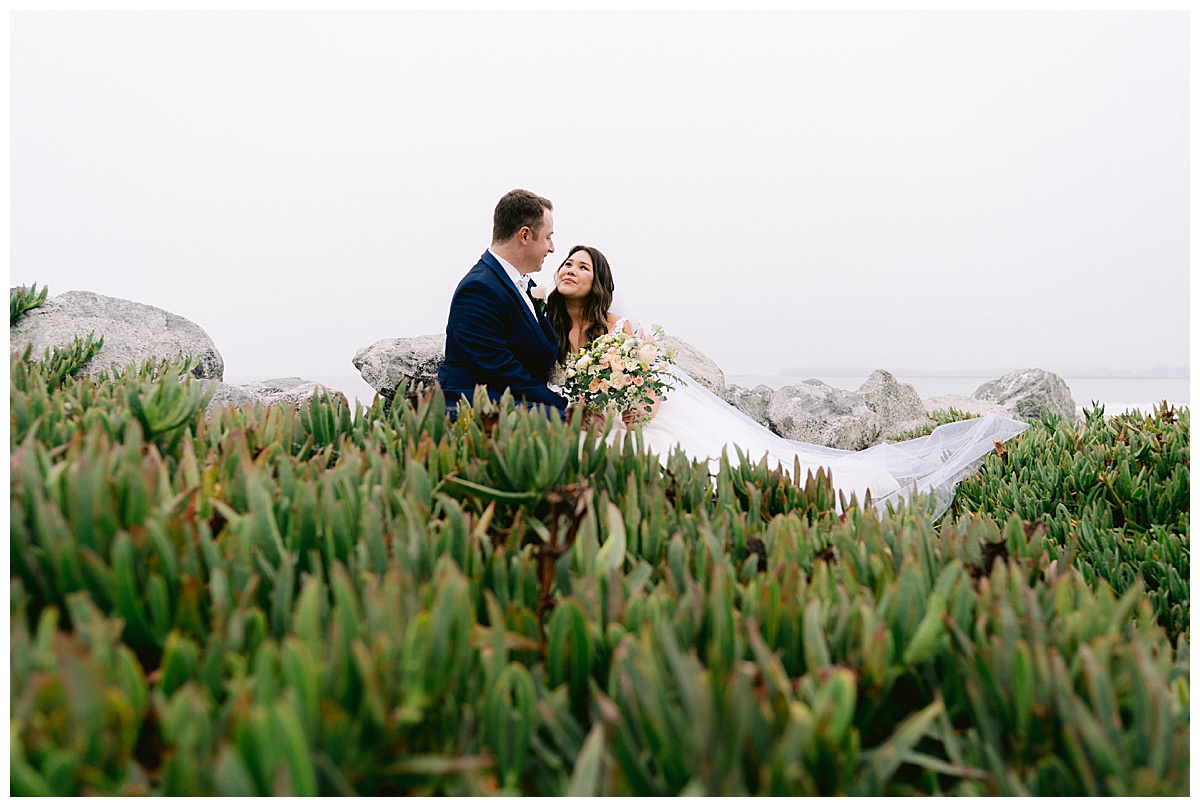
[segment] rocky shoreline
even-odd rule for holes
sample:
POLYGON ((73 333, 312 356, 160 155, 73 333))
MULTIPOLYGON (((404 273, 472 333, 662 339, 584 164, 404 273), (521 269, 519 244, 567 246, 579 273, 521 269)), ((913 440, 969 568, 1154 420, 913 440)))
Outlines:
MULTIPOLYGON (((981 415, 989 412, 1029 422, 1049 410, 1069 421, 1077 419, 1076 406, 1066 382, 1054 373, 1039 369, 1019 370, 983 384, 969 395, 943 395, 923 401, 912 385, 903 383, 887 370, 877 370, 855 391, 837 389, 816 378, 774 389, 761 384, 752 389, 726 384, 722 368, 693 346, 671 335, 666 341, 678 350, 677 364, 703 386, 772 431, 789 439, 855 451, 882 442, 889 437, 935 424, 929 413, 950 408, 981 415)), ((352 362, 376 392, 390 398, 401 383, 433 383, 445 347, 443 334, 429 334, 415 337, 382 339, 358 351, 352 362)))
MULTIPOLYGON (((751 389, 727 383, 720 367, 692 345, 671 335, 666 340, 678 350, 677 364, 703 386, 760 423, 785 438, 855 451, 934 423, 928 413, 951 408, 975 414, 995 413, 1029 422, 1048 410, 1068 420, 1077 419, 1077 409, 1066 382, 1057 374, 1037 368, 1018 370, 983 384, 968 395, 940 395, 923 401, 915 389, 884 369, 877 370, 856 390, 837 389, 814 377, 775 389, 761 384, 751 389)), ((35 356, 90 333, 104 337, 104 345, 83 372, 96 372, 152 357, 167 358, 184 351, 198 359, 193 375, 217 384, 211 406, 286 403, 296 406, 323 386, 299 377, 281 377, 241 384, 224 383, 224 362, 217 348, 202 328, 189 320, 153 306, 83 291, 71 291, 48 298, 42 306, 26 313, 10 330, 10 351, 19 353, 29 344, 35 356)), ((432 384, 444 351, 444 334, 382 339, 360 349, 350 361, 376 393, 390 399, 402 382, 432 384)), ((341 392, 326 390, 330 395, 344 398, 341 392)))

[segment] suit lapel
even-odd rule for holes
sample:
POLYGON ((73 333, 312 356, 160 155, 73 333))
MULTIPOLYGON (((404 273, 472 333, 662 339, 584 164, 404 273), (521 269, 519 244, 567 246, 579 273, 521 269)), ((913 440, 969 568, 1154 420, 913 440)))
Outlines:
MULTIPOLYGON (((497 276, 502 285, 514 299, 515 304, 522 310, 522 316, 530 316, 529 307, 522 298, 523 294, 517 287, 504 269, 488 250, 482 255, 482 260, 497 276)), ((535 331, 547 349, 554 353, 554 347, 547 338, 549 323, 545 316, 538 312, 535 317, 535 321, 538 326, 535 331)))

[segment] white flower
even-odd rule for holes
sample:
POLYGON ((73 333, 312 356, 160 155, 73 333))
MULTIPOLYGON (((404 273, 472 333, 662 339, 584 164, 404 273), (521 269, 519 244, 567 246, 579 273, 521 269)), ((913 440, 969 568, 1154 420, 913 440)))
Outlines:
POLYGON ((530 286, 529 293, 535 300, 546 301, 551 290, 550 286, 535 286, 530 286))

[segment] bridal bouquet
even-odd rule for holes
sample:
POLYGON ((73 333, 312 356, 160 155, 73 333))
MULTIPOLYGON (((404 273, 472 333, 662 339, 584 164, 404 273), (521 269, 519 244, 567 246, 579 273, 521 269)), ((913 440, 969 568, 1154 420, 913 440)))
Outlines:
POLYGON ((666 336, 661 328, 655 325, 652 332, 634 336, 621 331, 604 334, 567 361, 563 394, 572 399, 581 399, 590 410, 616 413, 648 407, 652 402, 652 395, 665 398, 665 391, 676 388, 669 380, 679 380, 669 369, 669 362, 675 358, 675 348, 657 345, 656 340, 666 336))

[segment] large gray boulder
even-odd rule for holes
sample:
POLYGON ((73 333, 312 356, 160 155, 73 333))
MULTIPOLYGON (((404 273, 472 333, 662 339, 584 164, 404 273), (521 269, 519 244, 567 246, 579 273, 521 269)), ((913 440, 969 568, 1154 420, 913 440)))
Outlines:
POLYGON ((218 383, 216 392, 206 411, 220 405, 240 406, 249 403, 260 403, 266 406, 273 404, 283 404, 298 409, 302 403, 311 399, 318 388, 325 390, 322 397, 339 398, 346 404, 345 396, 339 391, 327 389, 321 384, 296 377, 283 377, 238 384, 218 383))
POLYGON ((727 385, 725 392, 725 401, 764 426, 770 429, 769 410, 771 401, 775 394, 775 390, 765 385, 759 385, 752 389, 745 388, 738 385, 727 385))
POLYGON ((860 394, 834 388, 817 379, 808 379, 803 382, 780 388, 772 398, 768 411, 770 427, 783 437, 804 442, 851 450, 859 450, 873 444, 880 437, 882 420, 869 406, 865 398, 860 394))
POLYGON ((1014 413, 1005 406, 962 395, 947 394, 929 398, 924 401, 924 405, 926 413, 932 413, 936 411, 953 409, 979 416, 991 413, 1014 419, 1014 413))
POLYGON ((322 384, 297 377, 282 377, 246 383, 239 385, 242 389, 255 396, 266 405, 277 404, 285 404, 299 409, 300 404, 311 399, 318 389, 322 389, 321 398, 339 398, 345 403, 345 397, 340 391, 330 390, 322 384))
POLYGON ((1077 419, 1076 405, 1064 380, 1056 374, 1040 369, 1033 368, 1013 372, 983 384, 975 390, 972 397, 1001 405, 1009 409, 1019 418, 1027 422, 1037 420, 1043 411, 1053 412, 1069 422, 1077 419))
POLYGON ((694 347, 675 336, 668 334, 661 340, 661 344, 675 348, 678 352, 674 364, 692 377, 703 386, 718 396, 724 398, 726 386, 723 372, 717 364, 694 347))
POLYGON ((912 385, 900 383, 890 372, 881 369, 874 371, 856 392, 866 400, 868 407, 881 418, 881 431, 883 435, 901 434, 931 423, 917 390, 912 385))
POLYGON ((209 336, 196 324, 185 318, 153 306, 85 291, 70 291, 48 298, 43 305, 27 312, 10 331, 10 351, 17 352, 32 344, 34 358, 42 356, 47 348, 67 346, 77 337, 85 338, 90 332, 104 339, 103 347, 80 372, 93 374, 109 368, 124 369, 128 363, 140 363, 149 358, 174 358, 180 353, 191 354, 198 362, 192 372, 197 378, 221 380, 223 373, 223 359, 209 336))
POLYGON ((438 368, 444 357, 445 337, 442 333, 404 338, 393 338, 380 340, 358 351, 351 362, 360 370, 363 379, 385 398, 391 399, 402 381, 408 379, 410 387, 416 383, 432 384, 437 381, 438 368))
POLYGON ((240 407, 244 405, 261 402, 259 398, 241 385, 229 384, 215 380, 210 383, 215 389, 213 396, 206 407, 206 413, 211 413, 212 409, 218 406, 225 406, 240 407))

